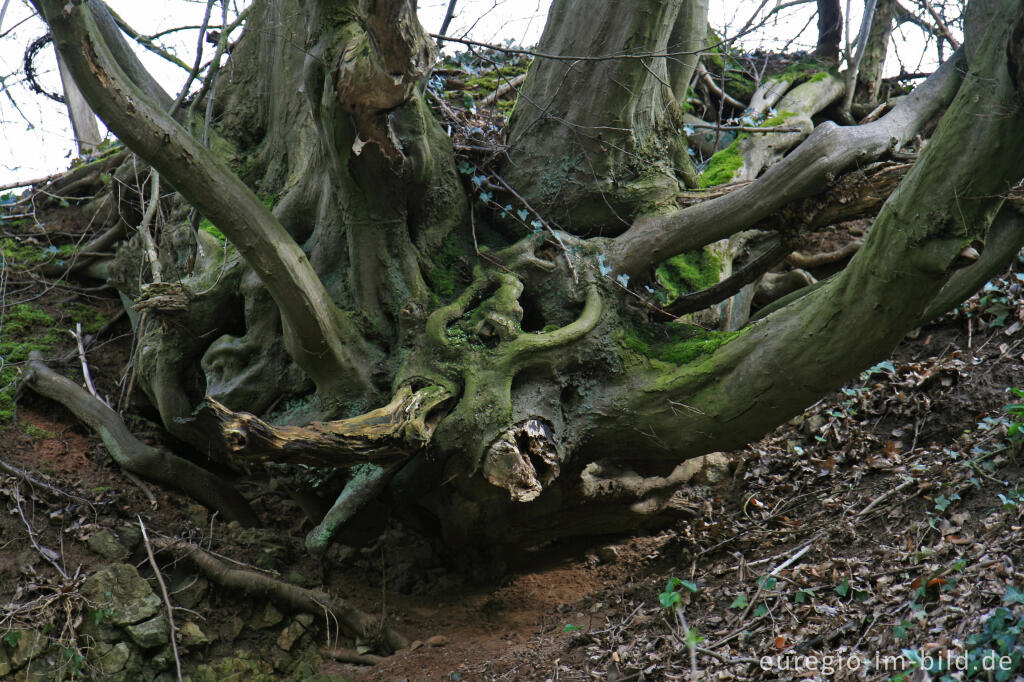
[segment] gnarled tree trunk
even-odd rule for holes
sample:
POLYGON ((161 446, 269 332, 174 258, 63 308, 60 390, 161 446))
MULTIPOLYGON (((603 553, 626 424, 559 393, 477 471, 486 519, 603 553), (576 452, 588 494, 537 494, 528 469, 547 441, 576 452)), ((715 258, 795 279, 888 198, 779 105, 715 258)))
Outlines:
MULTIPOLYGON (((511 123, 509 159, 501 174, 534 210, 575 233, 551 231, 477 252, 469 203, 456 171, 451 143, 425 103, 422 82, 434 53, 407 0, 380 2, 258 2, 218 89, 219 139, 208 150, 143 92, 106 48, 87 3, 36 0, 84 97, 111 128, 227 237, 227 245, 193 233, 184 217, 162 233, 163 278, 183 285, 184 310, 151 312, 139 345, 139 376, 169 426, 202 451, 240 466, 268 459, 340 467, 370 464, 338 498, 337 520, 364 498, 357 486, 435 512, 450 543, 530 544, 566 535, 613 532, 663 518, 671 492, 698 471, 691 459, 759 436, 882 356, 926 315, 937 294, 966 297, 977 276, 956 278, 967 245, 983 246, 1006 189, 1024 175, 1024 136, 1020 122, 1021 9, 1003 0, 971 55, 966 75, 959 55, 874 124, 842 128, 826 122, 752 183, 679 208, 679 188, 693 182, 677 106, 693 68, 688 53, 702 40, 704 4, 679 0, 650 0, 622 3, 557 0, 539 51, 573 56, 572 60, 537 58, 511 123), (666 320, 637 301, 661 261, 757 226, 791 238, 805 218, 787 211, 799 199, 821 195, 837 176, 906 143, 945 106, 949 107, 933 139, 882 209, 864 246, 844 273, 766 318, 735 332, 718 333, 666 320), (193 422, 180 422, 205 396, 213 398, 193 422)), ((335 521, 326 519, 308 545, 321 548, 335 521)))

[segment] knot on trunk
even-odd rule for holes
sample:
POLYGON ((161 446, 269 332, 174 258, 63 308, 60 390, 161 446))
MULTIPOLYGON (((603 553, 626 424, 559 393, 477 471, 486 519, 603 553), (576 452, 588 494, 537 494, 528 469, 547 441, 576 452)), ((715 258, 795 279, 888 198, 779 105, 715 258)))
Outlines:
POLYGON ((508 491, 512 500, 519 502, 529 502, 537 498, 545 488, 559 476, 561 463, 552 427, 548 422, 537 418, 532 418, 507 428, 488 448, 484 457, 483 474, 489 482, 508 491))

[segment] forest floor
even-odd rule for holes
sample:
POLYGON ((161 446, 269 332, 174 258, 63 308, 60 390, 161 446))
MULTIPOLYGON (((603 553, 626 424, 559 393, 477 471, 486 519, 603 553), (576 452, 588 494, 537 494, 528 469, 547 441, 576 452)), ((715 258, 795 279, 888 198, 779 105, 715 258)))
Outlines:
MULTIPOLYGON (((37 631, 70 660, 64 672, 108 679, 91 667, 89 639, 76 633, 96 612, 77 591, 84 579, 116 561, 130 562, 157 589, 139 532, 140 519, 150 538, 187 540, 226 558, 305 587, 319 587, 387 620, 414 644, 369 666, 344 663, 333 656, 338 633, 318 614, 303 620, 283 607, 206 582, 175 554, 158 550, 155 557, 175 603, 185 672, 193 679, 229 679, 212 671, 226 657, 256 661, 235 679, 482 680, 894 679, 921 667, 956 678, 1008 679, 1024 674, 1024 544, 1020 540, 1024 499, 1009 388, 1024 384, 1024 290, 1020 263, 955 312, 913 334, 887 359, 749 448, 731 453, 732 475, 712 486, 691 486, 679 492, 684 507, 701 510, 656 534, 569 541, 485 562, 475 553, 446 550, 380 505, 366 510, 321 562, 306 556, 301 543, 311 524, 277 475, 255 476, 241 487, 266 525, 257 530, 226 523, 175 491, 133 481, 116 468, 98 439, 64 409, 25 390, 18 398, 15 418, 0 430, 0 501, 0 669, 8 657, 15 679, 27 679, 31 655, 17 663, 18 632, 37 631)), ((132 412, 148 413, 128 385, 131 333, 114 297, 24 275, 43 263, 13 257, 4 250, 13 272, 6 282, 7 344, 14 329, 43 345, 55 368, 81 381, 81 364, 68 328, 84 320, 87 360, 98 393, 132 412)), ((157 427, 141 416, 129 424, 138 436, 168 446, 157 427)), ((155 664, 142 668, 149 679, 162 669, 155 664)), ((10 359, 25 351, 21 346, 2 351, 10 359)))

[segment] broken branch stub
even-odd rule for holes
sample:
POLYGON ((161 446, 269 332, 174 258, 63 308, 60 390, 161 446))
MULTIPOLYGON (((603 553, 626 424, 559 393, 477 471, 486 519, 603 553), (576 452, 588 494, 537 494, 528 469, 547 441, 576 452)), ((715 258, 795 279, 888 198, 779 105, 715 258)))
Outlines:
POLYGON ((483 474, 489 482, 508 491, 512 500, 519 502, 529 502, 537 498, 545 488, 557 478, 560 472, 561 460, 554 438, 553 429, 547 421, 536 418, 532 418, 508 427, 488 448, 484 457, 483 474))
POLYGON ((364 463, 387 465, 400 461, 419 451, 427 445, 439 420, 437 412, 452 395, 447 389, 437 386, 430 386, 414 391, 408 387, 402 387, 388 405, 355 417, 329 422, 313 422, 305 426, 274 426, 249 413, 234 412, 209 396, 188 422, 210 434, 212 455, 223 454, 230 465, 244 470, 256 462, 269 461, 341 467, 364 463))

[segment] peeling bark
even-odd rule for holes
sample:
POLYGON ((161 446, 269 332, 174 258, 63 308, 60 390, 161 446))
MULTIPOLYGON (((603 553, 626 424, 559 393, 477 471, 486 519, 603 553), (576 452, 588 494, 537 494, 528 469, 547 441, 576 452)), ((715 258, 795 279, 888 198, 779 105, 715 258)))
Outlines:
POLYGON ((303 427, 276 427, 250 414, 233 412, 209 397, 194 415, 192 426, 210 435, 209 449, 212 456, 223 454, 230 465, 246 470, 256 463, 269 460, 323 466, 348 467, 361 463, 392 464, 413 455, 428 444, 439 417, 435 413, 452 395, 444 388, 433 386, 414 391, 407 387, 400 389, 389 405, 353 418, 325 423, 315 422, 303 427))

